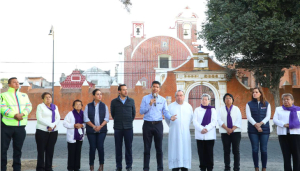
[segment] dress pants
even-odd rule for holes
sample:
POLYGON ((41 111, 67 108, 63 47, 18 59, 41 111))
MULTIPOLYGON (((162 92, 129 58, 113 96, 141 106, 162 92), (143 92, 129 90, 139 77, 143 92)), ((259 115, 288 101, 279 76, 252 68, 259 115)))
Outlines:
POLYGON ((132 149, 133 133, 133 129, 124 129, 120 130, 116 129, 114 130, 115 146, 116 165, 116 168, 121 169, 122 169, 122 150, 123 140, 124 138, 125 146, 125 153, 126 169, 131 168, 133 160, 132 159, 132 149))
POLYGON ((99 162, 99 164, 104 164, 104 141, 106 137, 107 132, 102 132, 100 133, 87 133, 87 135, 90 147, 89 152, 89 164, 90 166, 94 166, 95 155, 96 149, 98 150, 99 162))
POLYGON ((226 170, 230 170, 230 160, 231 144, 232 146, 232 152, 234 156, 234 171, 239 171, 240 169, 240 150, 239 150, 241 138, 241 132, 234 132, 229 135, 226 133, 222 133, 221 136, 222 141, 223 145, 224 155, 224 160, 225 168, 226 170))
POLYGON ((144 171, 149 171, 150 153, 152 141, 153 136, 156 150, 157 168, 158 171, 163 170, 163 153, 162 149, 163 133, 163 126, 162 121, 154 122, 144 121, 143 127, 143 131, 144 151, 144 165, 143 167, 144 171))
POLYGON ((300 135, 296 135, 290 134, 289 133, 286 135, 279 135, 278 137, 282 152, 284 161, 284 171, 300 171, 300 135), (293 159, 293 168, 292 170, 291 161, 291 156, 293 159))
POLYGON ((248 135, 250 139, 252 147, 252 155, 254 164, 254 168, 255 167, 259 168, 259 148, 260 146, 261 154, 262 168, 266 168, 267 164, 267 147, 269 136, 269 134, 252 134, 248 133, 248 135))
POLYGON ((6 171, 7 169, 7 151, 9 147, 12 138, 13 142, 13 164, 12 166, 14 171, 21 171, 21 162, 22 148, 26 135, 25 126, 7 126, 3 124, 5 123, 1 123, 1 171, 6 171))
POLYGON ((76 142, 74 143, 68 143, 68 164, 67 169, 70 170, 78 170, 80 169, 81 161, 81 150, 83 141, 76 140, 76 142))
POLYGON ((215 140, 197 140, 197 146, 200 163, 200 166, 199 166, 201 170, 205 170, 212 171, 213 169, 214 164, 213 151, 214 146, 215 142, 215 140))
POLYGON ((37 163, 36 170, 39 171, 52 171, 52 164, 54 152, 54 148, 57 140, 58 135, 58 131, 48 132, 37 129, 36 130, 35 136, 37 147, 37 163))

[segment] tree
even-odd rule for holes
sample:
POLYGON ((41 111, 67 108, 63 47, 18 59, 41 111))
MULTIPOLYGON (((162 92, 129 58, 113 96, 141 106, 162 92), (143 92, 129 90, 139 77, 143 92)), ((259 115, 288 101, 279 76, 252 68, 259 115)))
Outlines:
POLYGON ((249 71, 253 71, 256 78, 263 87, 267 87, 274 96, 275 106, 280 106, 279 88, 280 80, 284 73, 283 68, 287 68, 293 65, 300 65, 300 0, 209 0, 207 5, 208 9, 206 13, 207 17, 207 21, 203 23, 202 30, 199 34, 199 38, 203 38, 209 50, 214 51, 217 59, 229 65, 235 63, 238 68, 243 68, 249 71))
POLYGON ((120 0, 123 4, 125 8, 129 13, 130 11, 130 7, 132 6, 132 2, 129 0, 120 0))
POLYGON ((1 78, 0 83, 2 83, 2 88, 8 88, 8 79, 6 78, 1 78))

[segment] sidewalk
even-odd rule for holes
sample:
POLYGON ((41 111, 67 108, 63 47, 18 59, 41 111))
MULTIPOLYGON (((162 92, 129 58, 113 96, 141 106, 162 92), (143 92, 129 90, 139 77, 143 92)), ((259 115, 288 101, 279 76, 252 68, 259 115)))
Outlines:
MULTIPOLYGON (((283 171, 283 161, 281 151, 277 137, 278 136, 271 136, 269 141, 268 148, 268 170, 273 171, 283 171)), ((53 165, 55 171, 63 171, 67 170, 67 143, 64 135, 59 135, 55 148, 54 158, 53 165)), ((26 169, 26 171, 35 171, 35 162, 37 154, 36 149, 36 145, 34 135, 27 135, 23 148, 22 163, 25 164, 31 165, 31 169, 26 169), (30 163, 28 162, 31 160, 35 160, 30 163)), ((252 171, 254 170, 253 166, 250 141, 245 133, 243 136, 240 146, 241 154, 240 152, 241 160, 241 171, 252 171)), ((143 165, 143 140, 141 135, 135 135, 133 142, 133 171, 142 171, 143 165)), ((107 135, 105 142, 105 166, 104 164, 105 171, 114 171, 115 167, 115 158, 114 137, 111 135, 107 135)), ((214 160, 215 164, 214 171, 223 171, 224 164, 223 163, 223 149, 221 139, 217 138, 214 149, 214 160)), ((82 148, 81 171, 88 171, 89 167, 89 156, 88 158, 89 145, 86 137, 82 148)), ((199 160, 197 152, 196 142, 192 135, 192 167, 191 171, 199 170, 199 160)), ((166 134, 163 141, 164 159, 164 170, 168 170, 168 137, 166 134)), ((151 151, 150 170, 152 171, 156 171, 156 166, 155 149, 153 143, 151 151)), ((8 154, 9 159, 13 158, 12 157, 12 147, 11 145, 8 154)), ((99 164, 98 166, 95 161, 95 168, 98 168, 99 164)), ((125 161, 123 161, 123 167, 125 167, 125 161)), ((98 160, 98 156, 96 154, 96 161, 98 160)), ((125 158, 123 153, 123 159, 125 158)))

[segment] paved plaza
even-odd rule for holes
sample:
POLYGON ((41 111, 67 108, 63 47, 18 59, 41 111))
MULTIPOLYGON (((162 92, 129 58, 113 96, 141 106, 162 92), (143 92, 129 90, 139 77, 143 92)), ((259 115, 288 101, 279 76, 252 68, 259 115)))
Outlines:
MULTIPOLYGON (((281 152, 277 136, 272 136, 269 141, 268 148, 268 159, 267 170, 274 171, 283 171, 283 161, 281 152)), ((67 170, 67 144, 66 140, 65 135, 59 135, 55 148, 54 159, 53 163, 54 171, 63 171, 67 170)), ((34 171, 35 164, 36 157, 37 155, 35 138, 34 135, 27 135, 25 142, 24 141, 22 160, 23 164, 31 163, 31 168, 23 169, 22 170, 30 171, 34 171)), ((243 134, 240 146, 241 156, 241 171, 254 171, 251 150, 251 145, 247 134, 243 134)), ((143 140, 141 135, 135 135, 133 142, 133 171, 142 171, 143 165, 143 140)), ((115 167, 115 156, 114 139, 113 135, 107 135, 105 142, 105 160, 104 171, 114 171, 115 167)), ((214 171, 223 171, 224 164, 223 163, 223 152, 222 143, 220 137, 218 137, 215 144, 214 149, 214 160, 215 162, 214 171)), ((89 146, 87 138, 85 138, 82 149, 81 166, 81 171, 88 171, 89 167, 88 160, 88 156, 89 146)), ((197 152, 196 141, 194 140, 194 136, 192 136, 192 171, 200 170, 199 167, 199 160, 197 152)), ((168 135, 165 135, 163 140, 164 160, 164 170, 168 170, 168 135)), ((150 170, 152 171, 156 171, 156 164, 155 151, 154 144, 152 144, 150 170)), ((9 159, 13 158, 12 157, 12 147, 11 145, 8 154, 9 159)), ((125 167, 124 156, 124 151, 123 154, 123 167, 125 167)), ((95 168, 98 168, 98 163, 97 165, 95 161, 95 168)), ((96 154, 96 161, 98 161, 98 158, 96 154)))

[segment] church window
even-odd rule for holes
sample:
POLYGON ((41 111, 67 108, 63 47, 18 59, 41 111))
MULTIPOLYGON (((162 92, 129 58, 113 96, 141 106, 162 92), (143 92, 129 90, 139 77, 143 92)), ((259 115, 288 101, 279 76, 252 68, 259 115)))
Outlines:
POLYGON ((292 72, 292 85, 297 85, 297 83, 296 72, 292 72))
POLYGON ((160 57, 160 61, 159 59, 160 64, 160 68, 169 68, 169 57, 160 57))
POLYGON ((142 86, 145 87, 146 87, 146 81, 142 81, 142 86))
POLYGON ((242 77, 242 83, 246 86, 248 86, 248 77, 242 77))
POLYGON ((80 76, 72 76, 71 79, 71 81, 80 81, 81 80, 80 76))
POLYGON ((183 27, 183 38, 186 39, 191 39, 191 26, 188 22, 187 24, 184 24, 183 27))

